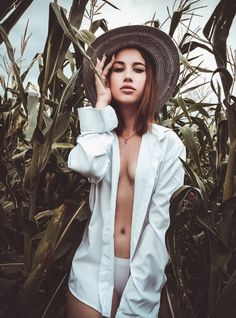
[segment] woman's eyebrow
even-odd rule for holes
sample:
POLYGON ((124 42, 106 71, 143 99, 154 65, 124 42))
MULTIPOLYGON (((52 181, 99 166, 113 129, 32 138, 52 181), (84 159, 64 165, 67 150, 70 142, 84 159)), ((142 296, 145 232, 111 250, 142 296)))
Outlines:
MULTIPOLYGON (((146 65, 144 63, 140 62, 135 62, 131 65, 137 66, 135 65, 141 65, 145 67, 146 65)), ((119 61, 115 61, 114 64, 118 64, 125 65, 125 62, 121 61, 117 60, 119 61)))

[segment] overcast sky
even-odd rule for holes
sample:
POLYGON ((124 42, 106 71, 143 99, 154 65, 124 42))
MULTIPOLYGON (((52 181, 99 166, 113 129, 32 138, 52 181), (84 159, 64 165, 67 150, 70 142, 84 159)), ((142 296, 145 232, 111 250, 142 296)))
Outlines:
MULTIPOLYGON (((120 10, 116 10, 107 4, 102 8, 102 15, 97 18, 105 18, 110 29, 120 26, 130 24, 142 24, 151 19, 156 12, 155 16, 162 24, 168 16, 167 5, 172 13, 173 9, 174 0, 121 0, 110 0, 111 3, 120 8, 120 10)), ((30 62, 35 54, 43 51, 44 46, 47 34, 48 22, 48 11, 50 0, 34 0, 34 1, 11 31, 9 37, 12 44, 17 50, 20 46, 20 40, 28 19, 29 19, 29 32, 31 35, 28 46, 26 50, 25 59, 23 65, 27 66, 30 62)), ((201 0, 192 7, 207 6, 207 7, 196 11, 197 14, 202 15, 201 17, 194 17, 191 29, 193 29, 199 26, 203 27, 219 1, 217 0, 201 0)), ((234 51, 236 47, 236 39, 235 35, 236 27, 236 20, 234 22, 228 41, 234 51)), ((69 10, 72 0, 57 0, 58 4, 69 10)), ((4 46, 3 43, 0 47, 0 53, 1 55, 5 54, 4 46)), ((168 31, 169 24, 167 23, 161 28, 165 31, 168 31)), ((33 81, 34 74, 30 74, 29 79, 33 81)), ((16 58, 19 53, 16 50, 16 58)), ((178 6, 179 0, 176 1, 178 6)), ((202 35, 201 31, 198 35, 202 35)), ((86 22, 84 26, 86 29, 86 22)))

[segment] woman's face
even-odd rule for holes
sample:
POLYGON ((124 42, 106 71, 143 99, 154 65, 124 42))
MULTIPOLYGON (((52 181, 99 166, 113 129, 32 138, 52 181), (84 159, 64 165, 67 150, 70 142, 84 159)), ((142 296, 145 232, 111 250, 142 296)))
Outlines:
POLYGON ((133 48, 125 48, 118 52, 115 57, 115 61, 113 65, 111 70, 109 82, 112 95, 113 99, 117 105, 133 105, 137 106, 140 102, 143 94, 146 80, 146 64, 144 59, 141 54, 137 49, 133 48))

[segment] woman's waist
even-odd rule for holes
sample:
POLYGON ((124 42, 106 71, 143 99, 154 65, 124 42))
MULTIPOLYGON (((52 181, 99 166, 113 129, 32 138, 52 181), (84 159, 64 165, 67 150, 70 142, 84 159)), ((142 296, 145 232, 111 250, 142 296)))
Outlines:
POLYGON ((114 236, 114 240, 115 256, 122 258, 129 258, 130 252, 130 246, 131 230, 130 225, 123 225, 117 224, 115 225, 114 236))

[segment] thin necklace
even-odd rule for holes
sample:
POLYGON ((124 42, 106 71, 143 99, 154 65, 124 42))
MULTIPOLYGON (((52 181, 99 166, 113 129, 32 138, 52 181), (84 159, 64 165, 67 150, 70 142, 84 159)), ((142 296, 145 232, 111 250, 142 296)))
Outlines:
POLYGON ((134 134, 127 138, 126 138, 121 135, 119 136, 125 140, 124 144, 125 142, 125 145, 128 141, 129 140, 137 134, 138 133, 134 133, 134 134))

